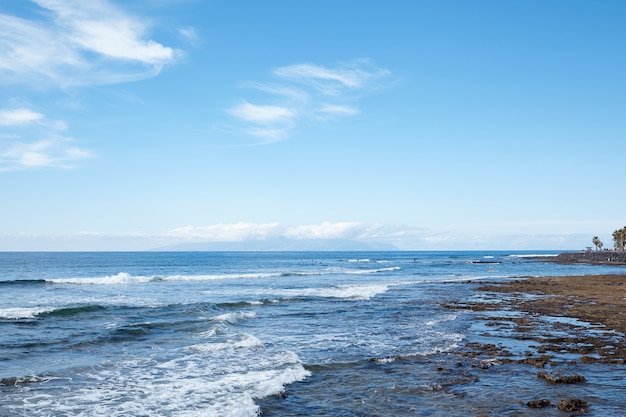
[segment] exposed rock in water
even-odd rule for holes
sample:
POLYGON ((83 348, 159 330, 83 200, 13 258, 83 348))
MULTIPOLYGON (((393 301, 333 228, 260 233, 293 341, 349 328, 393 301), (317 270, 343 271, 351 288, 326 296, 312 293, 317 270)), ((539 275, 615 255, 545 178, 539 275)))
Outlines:
POLYGON ((537 378, 542 378, 552 383, 556 384, 560 383, 571 384, 586 382, 586 380, 584 376, 576 374, 569 376, 562 376, 556 377, 548 374, 544 372, 537 373, 537 378))
POLYGON ((588 407, 588 403, 586 401, 579 399, 566 399, 560 401, 557 407, 559 410, 568 412, 575 411, 579 411, 586 412, 586 408, 588 407))
POLYGON ((552 405, 551 401, 547 399, 543 399, 539 400, 536 400, 527 402, 527 406, 530 408, 542 408, 547 407, 552 405))

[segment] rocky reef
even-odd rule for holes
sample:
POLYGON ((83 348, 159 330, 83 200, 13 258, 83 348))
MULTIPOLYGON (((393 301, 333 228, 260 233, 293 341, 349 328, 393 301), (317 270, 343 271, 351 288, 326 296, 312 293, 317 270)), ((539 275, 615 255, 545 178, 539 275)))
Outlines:
POLYGON ((604 251, 591 251, 569 252, 565 252, 561 253, 555 257, 547 257, 542 260, 565 264, 583 263, 597 265, 626 265, 626 251, 602 250, 604 251))

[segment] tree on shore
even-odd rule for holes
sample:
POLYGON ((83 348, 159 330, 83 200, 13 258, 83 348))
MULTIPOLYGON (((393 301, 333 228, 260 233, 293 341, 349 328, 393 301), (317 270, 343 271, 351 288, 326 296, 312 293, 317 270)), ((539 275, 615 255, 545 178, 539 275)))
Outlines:
POLYGON ((600 250, 603 246, 603 245, 602 241, 597 237, 599 236, 594 236, 592 240, 593 244, 596 246, 596 250, 600 250))
POLYGON ((614 246, 615 250, 624 251, 624 250, 626 243, 626 225, 624 228, 614 231, 612 237, 613 235, 614 246))

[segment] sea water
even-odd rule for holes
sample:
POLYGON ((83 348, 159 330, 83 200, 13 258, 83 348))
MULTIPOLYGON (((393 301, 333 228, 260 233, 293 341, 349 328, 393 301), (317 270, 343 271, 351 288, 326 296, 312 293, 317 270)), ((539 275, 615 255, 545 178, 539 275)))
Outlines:
MULTIPOLYGON (((497 281, 519 276, 624 273, 624 268, 556 264, 528 259, 528 252, 260 252, 256 253, 176 252, 82 253, 0 253, 0 416, 233 416, 282 415, 454 415, 433 392, 441 391, 441 383, 434 380, 433 369, 444 360, 446 353, 458 348, 469 335, 471 320, 469 313, 443 308, 442 304, 471 296, 472 288, 450 283, 483 280, 497 281)), ((454 376, 463 384, 464 373, 454 376)))

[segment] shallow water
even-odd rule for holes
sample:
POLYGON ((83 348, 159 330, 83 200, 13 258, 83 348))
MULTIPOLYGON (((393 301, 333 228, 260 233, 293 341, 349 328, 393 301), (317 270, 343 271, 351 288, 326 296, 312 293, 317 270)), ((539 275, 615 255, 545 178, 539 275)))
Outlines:
MULTIPOLYGON (((0 416, 245 416, 334 415, 338 416, 459 415, 534 415, 519 399, 533 399, 533 393, 546 384, 533 376, 537 369, 511 364, 482 369, 456 353, 469 340, 486 338, 473 312, 443 308, 442 304, 477 297, 467 280, 501 280, 516 276, 624 272, 623 268, 556 264, 531 261, 510 252, 239 253, 148 253, 0 253, 0 380, 0 416)), ((623 367, 610 372, 595 364, 584 386, 548 387, 556 396, 583 395, 593 399, 592 412, 610 416, 623 409, 623 367)), ((488 337, 505 344, 507 329, 488 337)), ((543 415, 557 410, 540 410, 543 415)))

